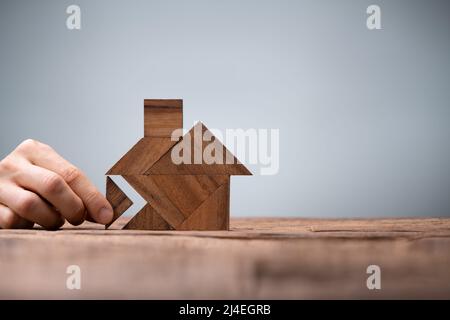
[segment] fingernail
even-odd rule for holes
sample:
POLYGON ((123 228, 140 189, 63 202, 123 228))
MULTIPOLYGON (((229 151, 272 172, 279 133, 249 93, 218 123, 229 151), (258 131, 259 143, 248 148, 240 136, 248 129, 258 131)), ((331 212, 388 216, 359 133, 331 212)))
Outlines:
POLYGON ((111 222, 113 218, 113 212, 111 209, 104 207, 99 211, 99 220, 98 222, 106 225, 107 224, 111 222))

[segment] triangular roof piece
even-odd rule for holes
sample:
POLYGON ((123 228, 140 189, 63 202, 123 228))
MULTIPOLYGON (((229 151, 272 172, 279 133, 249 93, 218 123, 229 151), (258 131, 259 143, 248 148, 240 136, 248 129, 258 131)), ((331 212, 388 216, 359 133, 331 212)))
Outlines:
POLYGON ((147 175, 166 174, 189 175, 252 175, 250 171, 217 139, 213 135, 203 123, 199 122, 188 132, 184 135, 180 141, 176 144, 163 156, 150 167, 145 173, 147 175), (222 163, 205 163, 203 156, 206 147, 212 143, 213 140, 216 145, 215 149, 222 151, 222 163), (184 145, 191 153, 186 157, 191 163, 185 163, 175 164, 172 160, 172 150, 178 152, 184 145), (202 138, 206 131, 214 138, 210 141, 204 142, 202 138))
POLYGON ((105 174, 110 175, 126 175, 143 174, 169 150, 177 143, 177 141, 173 141, 169 138, 165 137, 145 137, 140 140, 105 174))

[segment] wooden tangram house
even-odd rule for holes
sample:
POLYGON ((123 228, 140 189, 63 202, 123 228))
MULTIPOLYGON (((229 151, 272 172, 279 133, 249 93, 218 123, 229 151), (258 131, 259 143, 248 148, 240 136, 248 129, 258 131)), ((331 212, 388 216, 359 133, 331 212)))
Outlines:
MULTIPOLYGON (((172 141, 171 136, 174 130, 183 128, 183 119, 182 100, 144 100, 144 136, 108 171, 106 175, 121 175, 148 203, 125 225, 124 229, 157 230, 229 230, 230 175, 251 175, 248 169, 235 158, 208 130, 200 121, 192 129, 177 141, 172 141), (195 155, 201 154, 210 142, 216 143, 215 150, 221 150, 223 157, 223 162, 216 162, 194 159, 195 155), (180 149, 183 145, 189 151, 191 160, 176 164, 172 159, 172 148, 180 149), (200 133, 212 136, 211 141, 195 138, 200 133)), ((114 210, 114 220, 107 228, 131 206, 132 202, 111 178, 107 177, 106 188, 106 195, 114 210)))

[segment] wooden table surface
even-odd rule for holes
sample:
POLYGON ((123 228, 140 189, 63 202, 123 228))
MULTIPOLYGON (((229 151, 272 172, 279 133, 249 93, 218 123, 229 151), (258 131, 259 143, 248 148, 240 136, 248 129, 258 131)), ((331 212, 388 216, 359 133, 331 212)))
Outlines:
MULTIPOLYGON (((40 298, 169 299, 247 299, 360 298, 450 298, 450 218, 417 219, 337 220, 261 218, 242 218, 231 220, 231 232, 210 232, 190 231, 180 232, 103 230, 100 226, 88 223, 76 228, 70 227, 54 232, 39 230, 0 230, 0 298, 40 298), (81 269, 81 290, 67 290, 66 285, 66 267, 77 264, 81 269), (381 290, 368 290, 366 284, 367 276, 366 267, 373 264, 381 267, 381 290)), ((126 219, 121 219, 116 225, 126 224, 126 219)))

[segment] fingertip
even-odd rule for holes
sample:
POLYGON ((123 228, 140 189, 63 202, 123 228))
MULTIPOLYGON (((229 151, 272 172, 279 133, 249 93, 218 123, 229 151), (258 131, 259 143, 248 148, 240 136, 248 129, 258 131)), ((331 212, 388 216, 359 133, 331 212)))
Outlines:
POLYGON ((113 212, 112 208, 109 206, 105 206, 100 209, 97 216, 97 222, 98 222, 105 225, 110 223, 111 221, 112 223, 114 213, 113 212))
POLYGON ((56 211, 57 215, 58 216, 53 219, 55 220, 50 222, 43 224, 45 223, 39 223, 39 225, 48 231, 56 231, 62 228, 66 222, 66 220, 63 216, 59 215, 56 211))
POLYGON ((83 209, 81 210, 73 217, 71 219, 67 218, 68 222, 74 226, 76 226, 80 225, 86 220, 87 216, 87 212, 85 208, 83 206, 83 209))
POLYGON ((75 217, 74 221, 68 221, 75 226, 82 224, 86 219, 88 214, 87 209, 84 205, 82 201, 77 199, 77 202, 79 202, 77 206, 78 208, 77 212, 74 217, 75 217))

